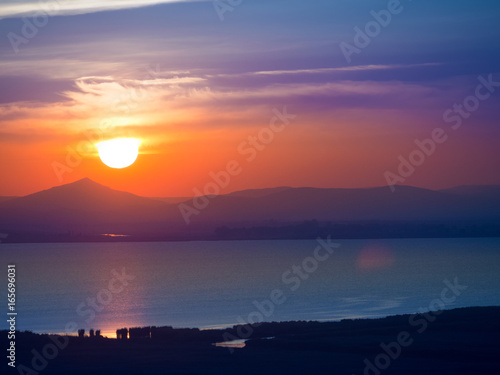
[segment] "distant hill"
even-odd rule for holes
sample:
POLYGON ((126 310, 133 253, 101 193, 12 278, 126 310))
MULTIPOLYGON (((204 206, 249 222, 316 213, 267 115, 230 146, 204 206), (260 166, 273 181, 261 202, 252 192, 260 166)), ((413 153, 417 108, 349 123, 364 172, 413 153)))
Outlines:
POLYGON ((500 185, 463 185, 461 186, 445 189, 440 190, 441 192, 454 194, 461 195, 496 195, 500 195, 500 185))
POLYGON ((102 234, 126 234, 128 240, 202 239, 247 238, 307 238, 326 233, 345 238, 360 238, 368 236, 415 236, 500 235, 500 186, 467 186, 435 191, 407 186, 398 186, 394 193, 386 187, 358 189, 295 188, 287 187, 245 190, 215 197, 198 198, 209 203, 207 207, 190 216, 190 223, 186 224, 179 208, 181 202, 184 208, 194 208, 192 198, 145 198, 126 192, 114 190, 86 178, 69 184, 59 186, 23 197, 0 200, 0 232, 9 233, 9 241, 92 240, 103 240, 102 234))
POLYGON ((0 196, 0 203, 6 201, 16 198, 18 197, 14 196, 0 196))
POLYGON ((497 200, 500 196, 500 185, 464 185, 446 189, 440 190, 441 192, 449 194, 459 195, 463 197, 475 197, 483 199, 490 199, 497 200))
POLYGON ((468 200, 454 194, 405 186, 399 186, 393 194, 387 187, 355 189, 290 188, 256 198, 234 196, 230 194, 217 197, 203 213, 193 218, 193 222, 208 220, 215 222, 231 221, 236 222, 286 221, 317 220, 355 221, 378 220, 431 220, 500 218, 500 204, 492 204, 478 197, 473 201, 468 200))
POLYGON ((8 200, 0 203, 0 228, 6 233, 107 233, 116 229, 133 229, 143 223, 162 221, 165 215, 165 203, 153 199, 141 197, 130 193, 114 190, 86 178, 69 184, 59 186, 29 195, 8 200))
POLYGON ((149 199, 151 199, 163 202, 169 204, 177 204, 183 202, 188 201, 193 198, 191 197, 153 197, 149 199))
POLYGON ((294 188, 288 187, 278 187, 274 188, 253 189, 249 189, 240 191, 233 192, 226 195, 234 197, 259 198, 264 197, 273 194, 288 190, 294 188))
MULTIPOLYGON (((226 195, 228 196, 237 197, 258 198, 266 196, 272 194, 276 192, 283 191, 292 188, 290 187, 279 187, 275 188, 251 189, 233 192, 226 195)), ((177 204, 183 202, 191 201, 193 197, 154 197, 153 199, 157 200, 171 204, 177 204)))
POLYGON ((97 183, 87 178, 75 182, 55 187, 26 196, 14 198, 9 200, 2 205, 2 208, 7 209, 12 206, 17 209, 22 208, 30 210, 66 210, 86 212, 99 211, 113 211, 158 206, 158 202, 149 198, 145 198, 126 192, 117 191, 97 183))

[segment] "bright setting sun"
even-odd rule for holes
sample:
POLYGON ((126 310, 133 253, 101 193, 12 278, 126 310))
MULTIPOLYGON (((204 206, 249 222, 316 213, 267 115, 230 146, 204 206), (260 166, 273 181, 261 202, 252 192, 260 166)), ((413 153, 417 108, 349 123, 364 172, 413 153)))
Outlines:
POLYGON ((139 151, 140 140, 132 138, 120 138, 106 141, 96 144, 101 161, 109 167, 118 169, 125 168, 133 164, 137 159, 139 151))

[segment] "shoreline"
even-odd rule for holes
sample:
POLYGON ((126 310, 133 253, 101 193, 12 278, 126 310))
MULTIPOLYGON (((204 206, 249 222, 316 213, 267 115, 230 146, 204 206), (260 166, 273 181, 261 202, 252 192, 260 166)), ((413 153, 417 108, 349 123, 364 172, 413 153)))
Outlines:
MULTIPOLYGON (((285 324, 289 323, 302 322, 324 324, 334 324, 346 321, 373 321, 393 318, 394 317, 409 316, 423 312, 401 312, 403 313, 384 314, 365 316, 360 315, 345 317, 334 319, 310 319, 290 320, 264 321, 259 323, 255 323, 256 325, 275 324, 285 324)), ((129 326, 125 328, 163 327, 169 327, 175 330, 197 330, 201 332, 224 332, 240 326, 254 325, 248 323, 244 324, 238 323, 227 323, 208 326, 199 325, 199 326, 178 325, 172 326, 166 325, 157 325, 153 324, 148 326, 129 326)), ((26 329, 19 332, 27 332, 39 335, 48 335, 65 336, 78 338, 78 332, 69 333, 40 330, 34 330, 26 329)), ((450 311, 481 308, 499 308, 500 314, 500 304, 496 305, 487 304, 489 305, 476 305, 452 307, 439 311, 450 311)), ((104 339, 116 340, 116 330, 124 327, 115 328, 111 330, 101 330, 98 325, 94 329, 99 329, 104 339)), ((86 329, 84 334, 88 336, 90 330, 86 329)), ((432 310, 426 310, 422 313, 432 312, 432 310)))
MULTIPOLYGON (((208 328, 179 326, 180 327, 166 326, 158 326, 154 325, 146 326, 120 327, 115 330, 122 329, 167 328, 175 332, 224 333, 241 327, 252 326, 250 327, 272 326, 301 324, 310 325, 317 325, 332 326, 345 324, 347 322, 358 322, 365 324, 380 322, 386 320, 409 318, 413 316, 429 314, 435 313, 439 315, 446 313, 460 314, 462 312, 468 312, 476 310, 497 310, 500 315, 500 305, 474 305, 476 306, 458 307, 440 310, 428 310, 412 313, 395 314, 369 317, 364 317, 344 318, 333 320, 298 320, 276 321, 265 321, 257 323, 235 324, 229 324, 222 326, 208 328)), ((16 332, 31 334, 39 336, 63 336, 71 338, 79 338, 78 332, 72 333, 44 332, 37 332, 30 330, 22 330, 16 332)), ((109 333, 113 331, 100 331, 103 339, 114 340, 118 339, 115 337, 104 336, 104 333, 109 333)), ((239 338, 236 340, 250 340, 261 337, 249 337, 247 338, 239 338)), ((92 339, 89 336, 89 331, 85 330, 85 335, 84 339, 92 339)), ((4 331, 7 332, 6 330, 0 330, 0 333, 4 331)), ((129 337, 128 340, 135 340, 129 337)))
MULTIPOLYGON (((306 322, 266 323, 254 328, 254 332, 248 337, 245 346, 239 349, 212 346, 214 336, 221 338, 222 329, 211 332, 190 329, 168 330, 166 336, 156 338, 118 339, 66 337, 18 332, 16 336, 16 365, 28 368, 33 364, 33 353, 38 353, 38 361, 44 360, 44 367, 37 370, 45 374, 70 374, 74 375, 119 373, 124 374, 232 374, 236 371, 241 374, 275 374, 279 373, 296 374, 314 373, 367 374, 406 374, 498 374, 500 369, 500 343, 498 339, 500 331, 500 306, 462 308, 412 315, 399 315, 373 319, 351 319, 328 323, 306 322), (49 346, 54 351, 54 355, 48 350, 49 346)), ((5 331, 1 331, 2 337, 6 338, 5 331)))

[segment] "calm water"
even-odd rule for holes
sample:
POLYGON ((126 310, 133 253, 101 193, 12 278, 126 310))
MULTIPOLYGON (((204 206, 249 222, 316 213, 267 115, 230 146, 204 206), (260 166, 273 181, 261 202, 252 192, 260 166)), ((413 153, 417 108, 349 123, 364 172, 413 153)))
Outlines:
MULTIPOLYGON (((283 294, 284 303, 274 306, 274 310, 265 320, 332 320, 357 317, 372 317, 415 312, 421 307, 429 311, 429 303, 440 295, 445 286, 444 281, 458 279, 459 283, 469 287, 448 308, 478 305, 500 305, 500 238, 489 239, 340 240, 340 246, 327 259, 316 264, 309 258, 304 265, 307 269, 301 271, 304 281, 290 272, 293 265, 301 265, 306 258, 314 255, 317 241, 264 241, 132 243, 0 244, 0 262, 7 278, 7 263, 17 264, 17 287, 18 329, 40 332, 64 332, 67 323, 76 322, 79 327, 100 329, 111 337, 119 327, 155 325, 172 325, 176 327, 219 327, 248 321, 249 314, 259 311, 254 302, 269 299, 271 292, 278 288, 283 294), (129 275, 134 279, 109 283, 114 277, 112 270, 129 275), (89 299, 97 300, 93 308, 89 299)), ((323 249, 318 255, 326 257, 323 249)))

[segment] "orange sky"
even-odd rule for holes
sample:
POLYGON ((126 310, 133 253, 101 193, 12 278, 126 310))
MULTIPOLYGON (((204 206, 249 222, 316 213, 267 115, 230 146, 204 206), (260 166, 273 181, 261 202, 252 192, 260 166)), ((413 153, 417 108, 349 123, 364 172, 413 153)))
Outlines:
MULTIPOLYGON (((222 21, 207 4, 165 0, 155 7, 141 8, 139 3, 106 3, 100 7, 80 1, 59 11, 35 36, 15 51, 7 37, 0 41, 0 84, 8 89, 0 91, 0 195, 24 195, 87 177, 108 186, 146 196, 191 196, 210 181, 209 173, 223 170, 232 159, 238 162, 242 170, 221 192, 279 186, 354 187, 386 186, 386 172, 397 173, 400 156, 407 157, 415 150, 415 140, 429 138, 434 128, 443 128, 449 136, 402 184, 435 189, 467 184, 499 184, 500 132, 498 125, 499 92, 494 92, 464 119, 462 128, 453 132, 450 123, 442 119, 445 112, 474 94, 481 76, 500 81, 497 71, 496 20, 488 6, 459 1, 451 9, 440 3, 449 16, 428 18, 428 9, 422 5, 402 14, 381 36, 348 63, 339 46, 342 41, 352 41, 353 27, 371 11, 369 2, 356 10, 341 2, 320 1, 316 7, 304 7, 297 1, 284 10, 276 2, 246 4, 222 21), (138 161, 130 167, 118 171, 102 164, 94 146, 98 141, 131 136, 142 140, 138 161), (269 133, 270 121, 286 107, 289 114, 297 115, 262 148, 248 145, 248 137, 269 133), (471 22, 474 26, 468 32, 461 25, 471 22), (410 40, 417 48, 405 50, 410 40), (124 9, 100 13, 103 8, 124 9), (255 147, 255 159, 247 160, 255 147), (261 27, 254 26, 257 13, 261 27), (271 7, 262 13, 261 6, 271 7)), ((0 32, 19 32, 26 7, 21 3, 8 7, 0 5, 0 15, 12 16, 0 21, 0 32)))

